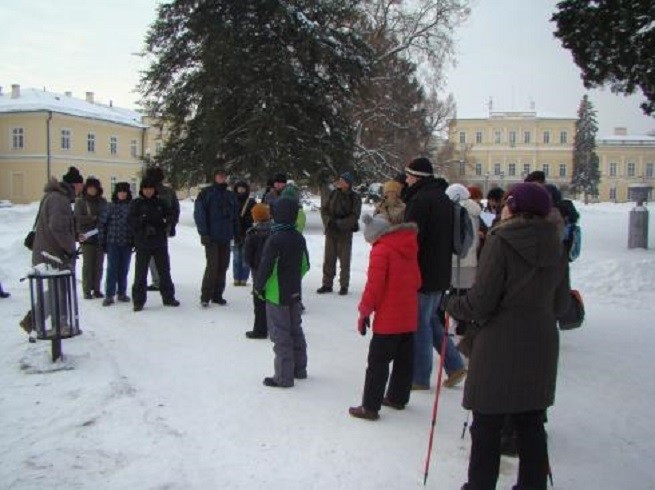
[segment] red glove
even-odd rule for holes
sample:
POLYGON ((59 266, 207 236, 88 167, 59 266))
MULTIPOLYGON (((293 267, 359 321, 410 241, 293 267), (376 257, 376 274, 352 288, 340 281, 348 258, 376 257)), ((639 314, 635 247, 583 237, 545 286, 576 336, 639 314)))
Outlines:
POLYGON ((370 326, 370 318, 367 316, 360 315, 358 319, 358 330, 362 336, 366 336, 366 331, 370 326))

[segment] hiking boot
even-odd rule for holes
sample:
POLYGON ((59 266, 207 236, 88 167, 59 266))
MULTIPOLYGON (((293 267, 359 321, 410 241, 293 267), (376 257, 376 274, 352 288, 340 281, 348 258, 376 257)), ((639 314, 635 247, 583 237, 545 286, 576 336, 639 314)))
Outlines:
POLYGON ((247 331, 245 334, 247 338, 252 339, 265 339, 267 338, 267 334, 261 333, 254 331, 247 331))
POLYGON ((112 296, 106 296, 102 303, 102 306, 110 306, 110 305, 114 304, 114 300, 112 296))
POLYGON ((128 296, 124 294, 120 294, 117 296, 117 300, 120 302, 130 302, 131 300, 132 299, 128 296))
POLYGON ((413 383, 411 387, 411 390, 416 391, 425 391, 430 390, 430 386, 428 385, 424 385, 416 383, 413 383))
POLYGON ((87 300, 93 299, 93 295, 89 292, 85 292, 84 294, 83 292, 83 298, 87 300))
POLYGON ((134 312, 138 312, 143 310, 144 306, 143 304, 134 304, 133 306, 133 310, 134 312))
POLYGON ((147 291, 159 291, 159 286, 152 284, 146 287, 147 291))
POLYGON ((330 286, 322 286, 315 291, 319 294, 331 293, 333 292, 333 288, 330 286))
POLYGON ((338 294, 343 296, 348 294, 348 288, 346 287, 341 287, 338 293, 338 294))
POLYGON ((456 386, 462 382, 467 373, 466 369, 462 368, 451 373, 445 381, 443 382, 443 386, 448 388, 452 388, 456 386))
POLYGON ((356 418, 364 419, 365 420, 374 421, 379 419, 379 415, 377 411, 369 410, 362 406, 356 407, 350 407, 348 411, 350 415, 356 418))
POLYGON ((300 380, 307 379, 308 375, 306 370, 300 370, 294 373, 294 378, 300 380))
POLYGON ((404 410, 405 408, 405 404, 403 404, 391 401, 388 397, 384 397, 382 401, 382 405, 388 407, 392 408, 396 410, 404 410))
POLYGON ((95 297, 93 298, 101 299, 105 297, 105 295, 101 292, 99 291, 95 291, 93 295, 95 297))
POLYGON ((172 307, 176 307, 180 306, 180 302, 177 300, 173 298, 173 299, 163 301, 163 305, 166 306, 172 307))
POLYGON ((294 385, 286 386, 282 385, 275 381, 276 380, 272 377, 265 377, 263 381, 263 384, 268 387, 273 387, 288 388, 293 386, 294 385))
POLYGON ((212 299, 212 303, 218 304, 221 305, 226 305, 227 303, 227 301, 221 297, 214 299, 212 299))

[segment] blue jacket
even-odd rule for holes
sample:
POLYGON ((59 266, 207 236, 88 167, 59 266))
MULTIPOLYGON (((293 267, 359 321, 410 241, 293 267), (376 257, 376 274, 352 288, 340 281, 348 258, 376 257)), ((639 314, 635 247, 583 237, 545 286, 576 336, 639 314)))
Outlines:
POLYGON ((227 245, 237 235, 239 228, 238 216, 239 208, 235 194, 227 188, 227 184, 214 184, 201 191, 196 200, 194 206, 194 218, 198 233, 202 236, 209 236, 211 241, 223 245, 227 245))

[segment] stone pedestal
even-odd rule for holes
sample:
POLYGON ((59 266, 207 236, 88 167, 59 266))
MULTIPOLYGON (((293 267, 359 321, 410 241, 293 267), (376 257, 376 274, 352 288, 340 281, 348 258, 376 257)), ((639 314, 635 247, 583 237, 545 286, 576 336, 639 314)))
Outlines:
POLYGON ((630 211, 629 220, 629 228, 628 247, 629 249, 638 248, 648 249, 648 234, 649 212, 647 208, 639 204, 630 211))

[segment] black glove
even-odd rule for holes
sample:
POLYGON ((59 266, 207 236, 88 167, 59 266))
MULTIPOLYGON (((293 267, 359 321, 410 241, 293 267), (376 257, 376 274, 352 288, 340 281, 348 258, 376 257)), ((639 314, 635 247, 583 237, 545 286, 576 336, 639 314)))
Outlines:
POLYGON ((201 240, 201 244, 204 246, 206 246, 210 245, 211 241, 210 236, 208 235, 202 235, 200 236, 201 240))
POLYGON ((370 326, 370 317, 368 316, 364 316, 360 314, 359 318, 358 319, 358 330, 362 336, 366 336, 366 331, 370 326))
POLYGON ((169 232, 169 237, 175 237, 176 235, 176 230, 175 226, 171 226, 169 232))

